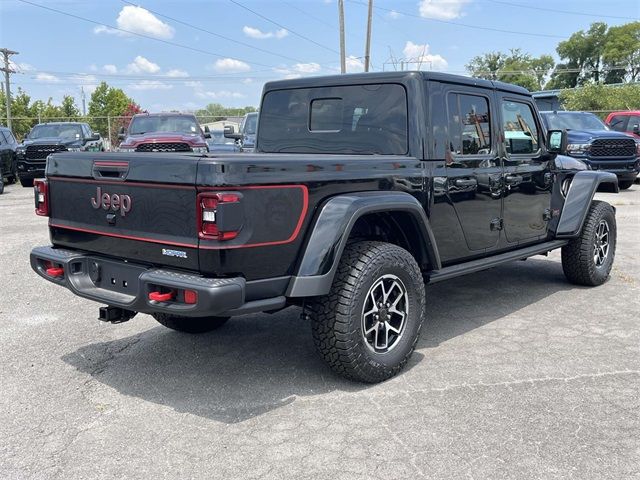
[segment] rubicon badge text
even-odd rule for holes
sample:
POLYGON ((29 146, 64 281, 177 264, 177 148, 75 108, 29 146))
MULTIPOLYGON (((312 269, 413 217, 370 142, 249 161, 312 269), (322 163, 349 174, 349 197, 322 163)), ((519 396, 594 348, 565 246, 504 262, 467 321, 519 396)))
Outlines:
POLYGON ((94 209, 99 209, 101 208, 105 210, 119 211, 121 216, 123 217, 132 209, 132 200, 130 196, 125 194, 112 194, 102 191, 101 187, 97 187, 96 196, 91 198, 91 204, 94 209))

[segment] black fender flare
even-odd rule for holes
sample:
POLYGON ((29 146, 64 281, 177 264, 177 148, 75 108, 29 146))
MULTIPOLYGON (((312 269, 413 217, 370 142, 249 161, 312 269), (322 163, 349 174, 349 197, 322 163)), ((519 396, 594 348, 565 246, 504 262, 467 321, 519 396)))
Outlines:
POLYGON ((366 214, 388 212, 405 212, 410 214, 420 233, 421 239, 424 243, 429 264, 434 269, 439 269, 441 265, 435 239, 423 207, 416 198, 405 192, 361 192, 338 195, 329 199, 321 206, 298 265, 296 273, 291 279, 286 295, 290 297, 304 297, 326 295, 329 291, 341 257, 352 229, 357 220, 366 214))
POLYGON ((618 181, 616 175, 610 172, 586 170, 577 172, 573 177, 568 191, 566 197, 558 225, 556 231, 556 238, 572 238, 579 235, 595 194, 601 184, 612 184, 615 192, 618 193, 618 181))

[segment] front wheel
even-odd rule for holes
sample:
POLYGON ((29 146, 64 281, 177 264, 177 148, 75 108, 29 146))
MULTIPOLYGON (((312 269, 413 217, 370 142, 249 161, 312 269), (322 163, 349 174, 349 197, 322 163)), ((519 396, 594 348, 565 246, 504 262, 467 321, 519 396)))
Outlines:
POLYGON ((27 187, 28 188, 33 187, 34 183, 34 179, 30 178, 20 178, 20 182, 23 187, 27 187))
POLYGON ((407 362, 415 347, 425 314, 425 289, 421 270, 410 253, 397 245, 379 242, 364 241, 348 245, 343 254, 330 291, 326 296, 313 298, 306 306, 306 312, 310 317, 314 342, 319 353, 332 370, 349 379, 369 383, 381 382, 397 374, 407 362))
POLYGON ((579 236, 562 248, 562 264, 565 275, 572 283, 588 286, 597 286, 603 284, 607 279, 611 270, 615 255, 617 233, 615 217, 613 207, 606 202, 598 201, 593 201, 579 236))
POLYGON ((166 327, 180 332, 196 334, 199 333, 205 333, 222 327, 229 319, 229 317, 186 317, 162 313, 154 313, 153 316, 159 323, 166 327))
POLYGON ((620 181, 618 182, 618 186, 620 190, 624 190, 628 189, 633 185, 634 181, 633 180, 630 180, 626 181, 620 181))

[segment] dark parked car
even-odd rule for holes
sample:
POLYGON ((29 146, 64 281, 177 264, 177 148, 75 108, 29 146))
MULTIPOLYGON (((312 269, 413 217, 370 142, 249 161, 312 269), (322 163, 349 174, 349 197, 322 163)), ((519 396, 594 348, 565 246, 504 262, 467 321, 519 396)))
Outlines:
POLYGON ((557 112, 541 112, 545 125, 550 129, 566 129, 568 139, 567 154, 584 162, 593 170, 602 170, 615 173, 618 178, 619 189, 627 189, 632 185, 640 170, 640 141, 625 133, 610 130, 598 116, 588 112, 559 111, 557 112))
MULTIPOLYGON (((106 154, 99 159, 72 153, 55 154, 47 166, 47 179, 36 184, 36 213, 49 217, 50 246, 32 249, 31 266, 40 276, 79 295, 107 305, 100 309, 100 319, 116 323, 128 320, 138 312, 150 313, 165 327, 194 334, 219 328, 232 316, 257 312, 273 312, 294 305, 302 307, 302 319, 309 323, 318 352, 335 372, 357 381, 380 382, 398 373, 406 364, 418 340, 426 313, 425 282, 431 283, 561 249, 562 267, 569 282, 596 287, 608 280, 616 250, 616 212, 608 203, 592 199, 602 184, 617 190, 617 177, 612 173, 588 170, 584 163, 565 155, 566 131, 545 131, 533 99, 526 89, 503 83, 431 72, 385 72, 268 82, 264 87, 255 154, 106 154)), ((506 301, 490 284, 483 293, 506 301)))
POLYGON ((206 141, 211 136, 208 127, 203 130, 200 126, 195 116, 191 114, 165 113, 150 114, 149 113, 134 115, 127 129, 122 128, 118 136, 122 141, 118 150, 122 152, 183 152, 208 153, 208 148, 206 141))
POLYGON ((258 112, 252 112, 245 115, 245 116, 240 127, 240 132, 241 136, 239 141, 240 143, 240 151, 247 153, 251 153, 254 152, 258 125, 258 112))
POLYGON ((210 130, 211 138, 207 140, 207 144, 210 152, 240 152, 240 147, 238 142, 233 139, 225 137, 223 130, 210 130))
POLYGON ((18 174, 22 185, 26 187, 32 187, 34 179, 44 176, 46 161, 47 157, 53 153, 65 151, 105 151, 100 135, 93 132, 88 124, 76 122, 52 122, 39 124, 34 126, 22 143, 17 148, 17 160, 18 174))
POLYGON ((5 127, 0 127, 0 182, 10 184, 15 183, 18 178, 17 169, 17 161, 16 152, 18 144, 11 130, 5 127))

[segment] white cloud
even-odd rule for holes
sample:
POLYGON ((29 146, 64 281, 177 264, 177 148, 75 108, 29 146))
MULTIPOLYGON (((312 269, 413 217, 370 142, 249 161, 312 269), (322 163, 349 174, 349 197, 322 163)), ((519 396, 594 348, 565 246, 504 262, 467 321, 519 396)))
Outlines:
POLYGON ((142 7, 127 5, 122 8, 116 21, 117 27, 128 32, 125 32, 100 25, 95 27, 93 31, 97 34, 104 33, 125 36, 130 32, 137 33, 161 39, 169 39, 173 38, 175 31, 171 26, 163 22, 150 12, 142 7))
POLYGON ((182 78, 189 77, 189 75, 186 71, 178 69, 171 69, 165 74, 169 77, 182 78))
POLYGON ((264 32, 257 28, 252 27, 248 26, 243 26, 243 33, 247 36, 251 38, 258 39, 262 39, 275 38, 280 39, 285 37, 288 35, 288 31, 285 29, 280 29, 273 32, 264 32))
POLYGON ((129 87, 134 90, 165 90, 172 89, 173 86, 157 80, 143 80, 139 82, 134 84, 130 84, 129 87))
POLYGON ((416 44, 410 41, 407 41, 403 50, 405 61, 410 62, 410 68, 423 69, 443 70, 447 68, 448 64, 445 58, 438 54, 431 54, 429 44, 416 44))
POLYGON ((251 78, 246 78, 242 80, 242 83, 246 85, 251 84, 253 83, 253 79, 251 78))
POLYGON ((320 71, 321 67, 318 63, 312 62, 310 63, 298 63, 293 66, 293 69, 298 72, 303 73, 315 73, 319 71, 320 71))
POLYGON ((236 72, 246 72, 251 70, 251 67, 246 63, 242 61, 230 58, 224 58, 216 61, 214 65, 214 69, 219 72, 231 73, 236 72))
POLYGON ((35 69, 31 64, 25 63, 18 63, 11 60, 9 60, 9 67, 14 70, 20 73, 24 73, 32 71, 36 70, 35 69))
POLYGON ((197 89, 202 88, 203 85, 201 81, 185 81, 184 84, 185 86, 197 89))
POLYGON ((116 74, 118 71, 117 67, 115 65, 111 64, 104 64, 102 68, 104 72, 108 73, 109 74, 116 74))
POLYGON ((403 15, 398 12, 394 10, 390 10, 387 15, 390 19, 394 19, 394 20, 399 18, 403 15))
POLYGON ((160 66, 139 55, 135 57, 133 62, 128 65, 126 71, 129 73, 156 73, 160 71, 160 66))
POLYGON ((362 60, 350 54, 345 60, 347 73, 351 73, 362 72, 364 71, 364 64, 362 60))
POLYGON ((57 83, 61 82, 60 78, 54 75, 47 73, 42 72, 37 74, 36 73, 35 80, 39 82, 57 83))
POLYGON ((227 99, 231 98, 235 99, 244 98, 247 96, 239 92, 235 92, 224 90, 220 91, 200 91, 196 92, 196 96, 200 98, 221 99, 227 99))
POLYGON ((451 20, 459 17, 463 15, 462 8, 472 0, 421 0, 419 4, 419 11, 421 16, 427 18, 431 18, 445 20, 451 20))

